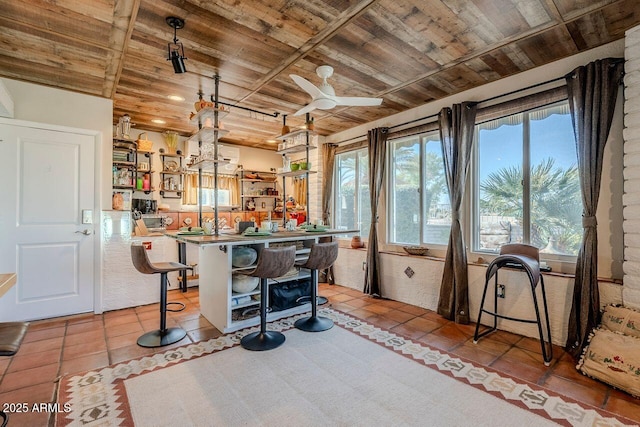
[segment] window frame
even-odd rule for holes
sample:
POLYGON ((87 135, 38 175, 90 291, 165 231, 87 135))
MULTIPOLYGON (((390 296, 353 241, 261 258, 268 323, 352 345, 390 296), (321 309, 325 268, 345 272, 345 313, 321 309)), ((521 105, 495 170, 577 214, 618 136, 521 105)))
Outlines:
MULTIPOLYGON (((468 183, 470 187, 466 197, 469 203, 470 211, 468 229, 471 234, 470 239, 471 243, 469 252, 480 257, 498 255, 497 251, 480 249, 480 180, 479 175, 480 171, 479 154, 479 128, 482 124, 518 114, 523 114, 522 156, 523 190, 522 198, 523 212, 522 218, 523 224, 523 242, 529 245, 531 240, 531 121, 530 115, 535 111, 553 107, 557 105, 569 103, 566 97, 537 105, 529 104, 520 111, 515 110, 505 111, 504 115, 494 115, 483 120, 476 121, 474 128, 474 141, 471 162, 471 178, 468 183)), ((578 255, 541 253, 541 259, 571 263, 575 263, 578 255)))
MULTIPOLYGON (((363 221, 359 221, 362 209, 361 207, 362 203, 359 196, 360 178, 360 169, 361 157, 360 152, 362 152, 366 155, 368 155, 368 147, 356 146, 352 148, 347 149, 335 154, 334 168, 333 173, 333 183, 332 194, 336 195, 332 197, 331 216, 331 220, 335 227, 341 227, 338 223, 338 206, 341 194, 339 190, 339 187, 341 183, 340 178, 339 157, 346 155, 354 155, 355 159, 354 172, 354 195, 356 199, 356 203, 354 205, 354 221, 357 229, 361 230, 359 225, 363 221)), ((368 240, 368 232, 365 236, 361 231, 359 233, 364 241, 368 240)), ((370 203, 370 201, 365 202, 370 203)))
POLYGON ((385 184, 386 188, 386 204, 385 208, 386 220, 385 224, 386 230, 385 236, 386 244, 395 246, 413 245, 417 243, 402 242, 396 241, 391 237, 396 233, 393 227, 394 214, 393 216, 393 209, 395 201, 395 177, 394 158, 393 154, 394 150, 394 144, 417 139, 419 146, 418 186, 417 191, 419 195, 419 241, 416 245, 438 248, 447 248, 447 243, 427 242, 427 231, 426 224, 429 212, 426 211, 427 207, 425 203, 425 181, 427 164, 426 159, 427 149, 427 144, 438 142, 442 153, 442 142, 440 141, 439 130, 435 129, 433 130, 426 130, 416 134, 399 137, 388 140, 386 159, 387 163, 385 184), (433 136, 437 136, 437 141, 433 140, 433 136))

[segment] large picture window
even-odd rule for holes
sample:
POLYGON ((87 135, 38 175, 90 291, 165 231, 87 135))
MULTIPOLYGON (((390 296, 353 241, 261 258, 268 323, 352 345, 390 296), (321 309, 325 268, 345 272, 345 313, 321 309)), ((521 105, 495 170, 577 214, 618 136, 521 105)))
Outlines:
POLYGON ((508 243, 526 243, 538 247, 543 254, 577 255, 582 235, 581 216, 582 206, 578 176, 575 143, 568 103, 564 101, 559 103, 486 122, 477 126, 477 135, 474 189, 475 213, 474 250, 493 252, 498 251, 501 245, 508 243))
POLYGON ((347 229, 359 229, 362 236, 366 238, 369 234, 371 218, 369 183, 368 149, 360 149, 335 155, 335 191, 334 208, 335 216, 334 221, 336 228, 347 229))
POLYGON ((423 135, 410 137, 391 141, 389 144, 388 227, 389 242, 399 244, 439 244, 446 245, 449 237, 451 220, 450 213, 450 206, 445 179, 441 145, 437 131, 423 135))

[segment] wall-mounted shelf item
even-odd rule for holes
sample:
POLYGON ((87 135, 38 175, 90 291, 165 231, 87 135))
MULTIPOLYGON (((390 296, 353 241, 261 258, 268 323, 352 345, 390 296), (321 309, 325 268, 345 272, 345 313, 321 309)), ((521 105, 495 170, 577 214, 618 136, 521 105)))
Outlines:
MULTIPOLYGON (((309 151, 317 148, 317 138, 318 134, 315 131, 307 129, 301 129, 278 136, 276 139, 282 141, 278 146, 278 153, 283 155, 301 152, 306 153, 303 164, 309 165, 309 151)), ((276 175, 282 178, 282 187, 286 189, 286 178, 290 178, 303 176, 306 177, 306 210, 307 222, 309 222, 309 175, 318 172, 309 170, 308 166, 304 169, 290 170, 284 170, 276 175)), ((283 225, 287 224, 287 211, 284 207, 283 214, 283 225)), ((311 123, 312 121, 310 114, 306 113, 306 123, 311 123)))
POLYGON ((304 129, 300 129, 277 137, 275 138, 283 142, 278 144, 278 153, 283 154, 288 154, 295 153, 317 148, 317 138, 318 134, 314 131, 304 129))
POLYGON ((181 154, 177 154, 159 153, 162 161, 162 169, 160 172, 161 179, 160 190, 160 195, 164 198, 178 199, 182 197, 182 193, 184 189, 184 173, 183 162, 184 156, 181 154))
POLYGON ((191 118, 191 123, 198 125, 198 130, 189 140, 189 142, 197 142, 199 150, 198 155, 192 158, 192 162, 188 165, 189 169, 194 169, 198 171, 198 186, 199 196, 198 213, 199 225, 202 226, 202 203, 203 199, 202 190, 202 171, 212 171, 214 176, 214 227, 213 234, 217 236, 219 233, 218 222, 218 165, 230 163, 221 157, 219 151, 218 142, 220 137, 228 132, 222 125, 220 120, 229 112, 220 105, 218 100, 219 90, 219 76, 215 74, 214 78, 215 86, 215 90, 210 103, 204 101, 202 92, 199 93, 199 99, 196 104, 201 106, 200 110, 191 118))
POLYGON ((112 171, 112 185, 114 189, 135 189, 135 181, 137 166, 137 145, 135 141, 127 139, 117 138, 113 138, 112 171))
POLYGON ((278 175, 272 171, 268 172, 262 171, 248 170, 240 168, 237 173, 240 183, 240 190, 243 207, 246 207, 251 201, 254 205, 253 209, 247 210, 266 211, 274 211, 276 206, 276 201, 281 200, 283 196, 277 188, 277 181, 278 175))
POLYGON ((154 152, 137 150, 137 158, 135 186, 134 192, 143 192, 146 194, 150 194, 155 190, 153 184, 153 173, 155 172, 153 169, 153 156, 154 152))

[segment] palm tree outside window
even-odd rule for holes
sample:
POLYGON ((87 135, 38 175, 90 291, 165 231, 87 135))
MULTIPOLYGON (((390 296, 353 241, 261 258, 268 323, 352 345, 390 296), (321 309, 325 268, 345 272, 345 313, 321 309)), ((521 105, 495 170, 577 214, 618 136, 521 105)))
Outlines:
POLYGON ((577 256, 582 234, 581 214, 582 210, 580 190, 577 169, 577 158, 568 103, 564 101, 555 104, 478 124, 474 174, 474 251, 496 252, 505 243, 526 243, 538 247, 543 254, 563 256, 577 256))

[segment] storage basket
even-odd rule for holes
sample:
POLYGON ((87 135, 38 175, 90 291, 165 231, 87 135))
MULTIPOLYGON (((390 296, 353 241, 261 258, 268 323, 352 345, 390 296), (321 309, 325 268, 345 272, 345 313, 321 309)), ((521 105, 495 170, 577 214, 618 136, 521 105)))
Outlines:
POLYGON ((153 145, 152 141, 145 139, 147 138, 147 134, 148 133, 144 132, 138 136, 137 145, 138 143, 138 151, 150 152, 152 149, 152 145, 153 145))

